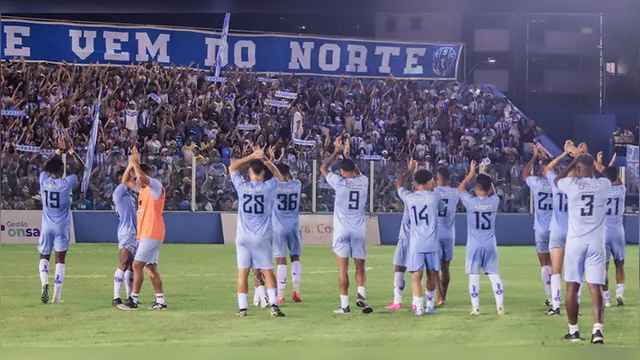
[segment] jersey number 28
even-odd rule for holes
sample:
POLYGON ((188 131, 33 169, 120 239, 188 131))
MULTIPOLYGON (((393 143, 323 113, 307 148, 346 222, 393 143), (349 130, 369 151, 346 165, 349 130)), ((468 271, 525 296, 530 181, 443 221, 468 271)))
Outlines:
POLYGON ((248 214, 254 214, 259 215, 264 214, 264 195, 258 195, 244 194, 243 197, 244 201, 243 202, 243 211, 248 214))

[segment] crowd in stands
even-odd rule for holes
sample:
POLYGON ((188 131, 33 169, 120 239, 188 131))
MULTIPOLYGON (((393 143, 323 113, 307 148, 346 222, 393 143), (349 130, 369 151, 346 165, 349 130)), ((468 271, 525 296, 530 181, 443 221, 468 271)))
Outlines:
MULTIPOLYGON (((503 212, 529 212, 529 190, 523 185, 522 171, 528 150, 540 130, 532 121, 525 121, 507 100, 494 95, 491 89, 454 82, 405 81, 393 78, 370 80, 354 78, 303 78, 293 75, 282 75, 266 78, 245 69, 226 69, 224 83, 210 82, 211 69, 183 68, 147 63, 121 67, 98 65, 91 66, 34 64, 15 59, 0 66, 1 109, 0 124, 2 184, 0 206, 4 209, 37 209, 40 205, 38 193, 38 175, 46 158, 62 135, 84 159, 89 143, 96 105, 100 101, 97 143, 90 183, 87 192, 74 191, 73 209, 109 210, 113 208, 111 196, 116 185, 115 173, 126 165, 130 148, 135 144, 167 190, 166 210, 232 211, 237 209, 237 200, 227 170, 229 163, 249 153, 254 145, 276 146, 276 156, 293 167, 293 175, 303 183, 302 211, 311 211, 315 162, 318 169, 338 134, 348 143, 348 156, 356 160, 362 172, 374 177, 373 208, 376 212, 402 212, 402 205, 395 195, 394 182, 412 156, 429 169, 445 166, 451 167, 454 184, 463 178, 471 159, 490 161, 489 170, 501 199, 503 212), (276 91, 296 93, 289 106, 271 107, 276 91), (302 118, 302 145, 293 142, 291 121, 302 118), (192 205, 192 190, 196 201, 192 205)), ((316 170, 317 200, 316 211, 332 211, 333 194, 316 170)))

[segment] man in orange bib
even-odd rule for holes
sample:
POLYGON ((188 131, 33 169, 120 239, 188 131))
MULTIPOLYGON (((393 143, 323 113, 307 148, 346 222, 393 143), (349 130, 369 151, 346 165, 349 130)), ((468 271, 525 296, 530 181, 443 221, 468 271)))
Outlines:
POLYGON ((122 178, 122 183, 131 189, 139 192, 137 216, 137 231, 138 249, 133 262, 134 281, 131 295, 126 302, 116 307, 121 310, 137 310, 139 293, 143 282, 145 268, 149 275, 156 294, 156 299, 149 309, 154 310, 166 310, 167 306, 163 293, 162 281, 157 268, 159 251, 165 236, 165 227, 163 219, 163 213, 165 198, 165 191, 160 181, 151 177, 151 168, 145 164, 140 164, 140 156, 135 146, 130 157, 128 166, 122 178), (132 168, 135 173, 135 181, 130 178, 132 168))

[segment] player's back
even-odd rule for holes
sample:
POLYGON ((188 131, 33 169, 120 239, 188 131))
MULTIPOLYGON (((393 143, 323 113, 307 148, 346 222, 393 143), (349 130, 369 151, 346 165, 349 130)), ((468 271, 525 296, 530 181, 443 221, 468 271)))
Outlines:
POLYGON ((136 200, 132 190, 130 190, 125 184, 119 184, 114 191, 112 196, 116 213, 119 219, 118 234, 126 234, 131 232, 135 233, 137 224, 136 213, 136 200))
POLYGON ((274 231, 287 230, 299 230, 299 208, 300 204, 301 182, 297 179, 284 182, 279 182, 277 190, 276 204, 273 208, 273 219, 274 231))
POLYGON ((547 181, 551 185, 553 193, 552 216, 550 224, 550 231, 565 233, 567 232, 568 222, 568 204, 567 195, 558 188, 555 182, 557 175, 554 171, 548 171, 546 175, 547 181))
POLYGON ((40 194, 42 201, 42 227, 70 226, 71 220, 71 211, 70 211, 72 191, 78 180, 77 176, 74 174, 61 178, 53 178, 48 172, 42 172, 39 179, 40 189, 40 194))
POLYGON ((263 182, 254 182, 246 180, 237 172, 233 172, 231 176, 238 195, 238 211, 237 236, 241 239, 259 242, 266 239, 270 239, 272 235, 272 213, 277 191, 278 181, 275 177, 263 182))
POLYGON ((438 228, 437 221, 438 213, 443 207, 439 193, 432 191, 418 191, 412 192, 402 187, 399 192, 405 206, 409 210, 410 230, 410 251, 424 253, 439 251, 439 242, 437 234, 438 228))
POLYGON ((611 189, 611 182, 605 178, 564 178, 558 181, 558 188, 568 195, 568 211, 569 217, 567 238, 575 238, 585 242, 596 241, 600 241, 604 242, 605 229, 604 225, 606 210, 607 197, 611 189))
POLYGON ((410 241, 410 223, 409 210, 407 206, 404 206, 403 215, 399 233, 398 240, 410 241))
POLYGON ((548 231, 550 226, 551 221, 553 214, 553 188, 547 179, 545 178, 534 176, 528 176, 526 182, 533 194, 534 209, 534 229, 541 231, 548 231))
POLYGON ((335 191, 334 214, 334 232, 335 236, 354 234, 364 235, 365 227, 365 211, 369 185, 369 179, 365 176, 359 175, 354 178, 346 178, 331 172, 326 180, 335 191))
POLYGON ((460 198, 466 209, 467 215, 467 246, 483 246, 481 247, 497 246, 496 242, 495 231, 496 220, 500 199, 496 194, 486 197, 474 196, 467 192, 463 192, 460 198))
POLYGON ((606 205, 605 226, 607 233, 612 232, 619 232, 620 230, 624 230, 623 222, 624 202, 626 195, 626 189, 624 185, 613 185, 608 195, 606 205))
POLYGON ((445 186, 439 186, 434 189, 440 195, 443 205, 443 209, 438 214, 437 222, 438 226, 438 236, 441 238, 446 237, 451 238, 455 237, 455 217, 457 204, 459 200, 459 193, 456 188, 445 186))

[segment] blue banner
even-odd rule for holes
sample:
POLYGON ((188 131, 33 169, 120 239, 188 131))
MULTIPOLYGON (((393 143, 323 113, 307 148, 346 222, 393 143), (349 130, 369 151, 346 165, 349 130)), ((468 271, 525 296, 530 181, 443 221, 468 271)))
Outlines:
POLYGON ((640 150, 639 146, 627 145, 626 162, 626 175, 627 191, 629 195, 636 195, 639 193, 640 181, 640 150))
MULTIPOLYGON (((463 45, 459 43, 448 44, 393 42, 308 36, 291 36, 275 34, 228 34, 226 50, 222 51, 221 67, 251 68, 258 73, 293 73, 304 76, 352 76, 372 78, 384 78, 391 74, 400 79, 456 79, 463 45)), ((24 20, 20 19, 3 19, 0 28, 3 60, 22 56, 26 61, 67 62, 127 65, 136 62, 156 61, 164 65, 175 64, 179 66, 186 66, 193 62, 203 68, 210 68, 216 63, 217 51, 222 41, 220 32, 148 26, 129 26, 24 20)))

